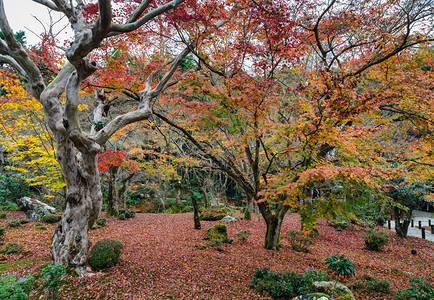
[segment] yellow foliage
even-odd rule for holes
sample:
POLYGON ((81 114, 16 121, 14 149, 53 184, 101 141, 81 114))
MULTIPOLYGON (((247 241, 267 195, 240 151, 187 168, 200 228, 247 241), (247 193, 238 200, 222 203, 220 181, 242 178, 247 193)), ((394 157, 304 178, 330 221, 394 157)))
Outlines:
POLYGON ((65 185, 62 179, 62 174, 56 158, 56 152, 52 134, 48 129, 44 121, 44 116, 42 112, 42 105, 25 90, 24 85, 17 77, 4 71, 0 71, 0 81, 2 89, 0 100, 0 147, 7 152, 7 157, 13 162, 13 166, 8 166, 9 169, 18 172, 28 174, 27 182, 33 186, 44 186, 48 192, 55 193, 60 192, 65 185))

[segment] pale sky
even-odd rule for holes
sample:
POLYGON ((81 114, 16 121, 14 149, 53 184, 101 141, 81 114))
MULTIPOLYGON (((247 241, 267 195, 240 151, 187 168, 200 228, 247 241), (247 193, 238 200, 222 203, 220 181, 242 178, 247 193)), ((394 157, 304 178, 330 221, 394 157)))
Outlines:
MULTIPOLYGON (((39 34, 43 32, 45 27, 32 16, 36 16, 44 25, 48 30, 50 21, 48 10, 45 6, 35 3, 31 0, 4 0, 6 14, 10 24, 14 31, 24 30, 26 33, 27 45, 32 45, 37 44, 40 40, 32 31, 39 34)), ((68 27, 59 35, 59 39, 61 42, 68 38, 68 32, 70 32, 70 28, 68 27)), ((60 14, 58 13, 52 12, 53 21, 58 21, 60 14)), ((65 26, 66 22, 63 22, 63 25, 56 26, 57 30, 61 29, 65 26)))

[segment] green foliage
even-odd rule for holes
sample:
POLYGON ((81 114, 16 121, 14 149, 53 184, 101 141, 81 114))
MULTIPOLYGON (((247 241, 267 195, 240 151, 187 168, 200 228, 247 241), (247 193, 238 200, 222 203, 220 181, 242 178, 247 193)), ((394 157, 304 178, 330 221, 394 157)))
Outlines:
POLYGON ((63 265, 55 265, 49 264, 43 268, 41 274, 41 285, 45 291, 47 291, 49 295, 49 299, 58 299, 59 294, 59 290, 63 284, 62 277, 66 275, 66 267, 63 265))
MULTIPOLYGON (((26 46, 26 39, 25 32, 21 30, 19 30, 14 34, 14 38, 23 46, 26 46)), ((4 40, 4 35, 0 30, 0 39, 4 40)))
POLYGON ((306 277, 310 282, 319 281, 330 281, 331 279, 331 278, 328 274, 321 271, 319 271, 315 269, 309 269, 305 270, 306 277))
POLYGON ((264 267, 262 268, 255 268, 255 272, 252 277, 252 281, 249 286, 255 289, 262 294, 265 292, 274 299, 290 299, 301 294, 305 294, 316 291, 313 285, 313 281, 320 281, 329 278, 327 274, 313 270, 306 270, 306 276, 296 274, 295 272, 270 272, 268 268, 264 267))
POLYGON ((135 216, 136 212, 134 210, 127 208, 125 209, 119 209, 119 215, 125 215, 125 218, 133 218, 135 216))
POLYGON ((370 229, 365 235, 365 245, 366 249, 374 251, 381 251, 381 247, 388 244, 389 240, 388 235, 384 232, 380 232, 373 230, 375 229, 370 229))
POLYGON ((126 215, 124 214, 119 214, 118 219, 121 220, 126 220, 126 215))
POLYGON ((4 248, 0 249, 0 253, 3 254, 21 254, 23 251, 23 246, 20 245, 16 243, 8 243, 4 248))
POLYGON ((25 218, 21 218, 17 220, 22 224, 26 224, 30 222, 29 219, 25 218))
POLYGON ((5 235, 6 229, 5 227, 0 227, 0 237, 3 237, 5 235))
POLYGON ((24 286, 17 281, 17 277, 16 276, 12 276, 8 274, 5 274, 0 276, 0 300, 24 300, 28 299, 28 294, 30 291, 30 289, 27 290, 26 286, 24 286))
POLYGON ((412 277, 412 287, 408 289, 404 289, 399 291, 396 295, 395 300, 429 300, 434 299, 434 286, 427 281, 426 279, 418 277, 412 277))
POLYGON ((56 223, 60 221, 62 217, 61 215, 53 214, 48 214, 41 217, 41 221, 47 223, 52 224, 56 223))
POLYGON ((36 223, 35 224, 35 229, 42 230, 47 230, 47 226, 46 228, 42 223, 38 222, 36 223))
POLYGON ((177 203, 175 198, 169 198, 165 201, 169 204, 169 208, 165 210, 165 213, 169 213, 173 214, 174 213, 182 213, 193 212, 194 210, 193 206, 191 205, 191 201, 181 201, 177 203))
POLYGON ((354 276, 354 266, 350 258, 347 258, 343 255, 340 256, 338 255, 334 256, 332 256, 328 257, 325 261, 328 265, 328 269, 334 271, 336 275, 346 277, 350 277, 354 276))
POLYGON ((244 231, 237 232, 234 234, 238 236, 238 240, 242 241, 243 244, 249 237, 251 233, 251 232, 247 230, 242 230, 244 231))
POLYGON ((294 230, 290 230, 288 238, 291 248, 296 251, 300 252, 304 252, 306 253, 310 252, 309 247, 310 246, 311 246, 313 242, 311 238, 307 235, 304 235, 299 232, 294 230))
POLYGON ((91 267, 95 270, 100 270, 109 268, 116 265, 119 261, 122 251, 124 247, 120 241, 110 239, 106 240, 97 242, 90 252, 90 256, 89 263, 91 267))
POLYGON ((9 210, 5 208, 12 203, 16 204, 16 201, 21 198, 28 195, 29 191, 29 186, 27 182, 23 179, 15 175, 9 174, 8 176, 4 175, 0 175, 0 205, 2 205, 4 210, 9 210))
POLYGON ((336 231, 342 231, 349 227, 349 223, 345 221, 341 220, 336 220, 328 222, 328 224, 336 229, 336 231))
POLYGON ((4 213, 0 213, 0 219, 6 219, 7 217, 7 213, 3 212, 4 213))
POLYGON ((95 126, 95 130, 98 131, 99 131, 105 127, 107 123, 106 121, 92 121, 91 124, 95 126))
POLYGON ((97 220, 96 223, 97 225, 102 227, 106 226, 107 220, 106 218, 101 218, 97 220))
POLYGON ((7 211, 16 211, 20 210, 19 206, 16 203, 8 202, 6 204, 2 205, 0 205, 0 210, 7 211))
POLYGON ((8 222, 8 226, 11 227, 18 227, 22 225, 23 224, 19 221, 21 220, 15 219, 17 220, 12 220, 8 222))
POLYGON ((389 281, 385 280, 380 280, 379 278, 370 276, 368 275, 364 275, 362 279, 353 284, 352 287, 358 289, 363 289, 368 291, 372 291, 379 292, 386 294, 390 294, 390 285, 389 281))

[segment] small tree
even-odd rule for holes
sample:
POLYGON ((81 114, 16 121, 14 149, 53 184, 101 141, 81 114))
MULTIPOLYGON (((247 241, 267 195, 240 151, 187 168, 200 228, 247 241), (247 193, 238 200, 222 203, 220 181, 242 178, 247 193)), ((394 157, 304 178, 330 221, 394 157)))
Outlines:
POLYGON ((393 183, 389 188, 389 191, 385 194, 396 202, 393 208, 395 221, 395 229, 397 236, 405 238, 407 237, 409 224, 410 224, 412 216, 412 211, 416 209, 420 209, 423 205, 423 200, 422 196, 417 193, 411 185, 407 185, 401 180, 400 180, 393 183))

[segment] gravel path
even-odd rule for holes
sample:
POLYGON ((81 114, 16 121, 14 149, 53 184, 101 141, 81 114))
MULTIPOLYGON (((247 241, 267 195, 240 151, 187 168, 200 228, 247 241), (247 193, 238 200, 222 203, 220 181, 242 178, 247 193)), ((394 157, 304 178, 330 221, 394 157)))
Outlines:
MULTIPOLYGON (((419 222, 420 220, 423 227, 424 226, 428 226, 429 224, 429 220, 431 220, 431 224, 434 225, 434 216, 433 214, 429 212, 419 211, 415 210, 417 211, 413 211, 414 223, 414 227, 409 226, 408 234, 409 236, 413 236, 417 237, 422 238, 422 230, 418 228, 419 222)), ((432 234, 430 230, 425 229, 425 237, 426 239, 434 242, 434 234, 432 234)), ((391 228, 393 231, 395 227, 395 223, 392 219, 391 224, 391 228)), ((386 222, 385 227, 389 226, 386 222)))

